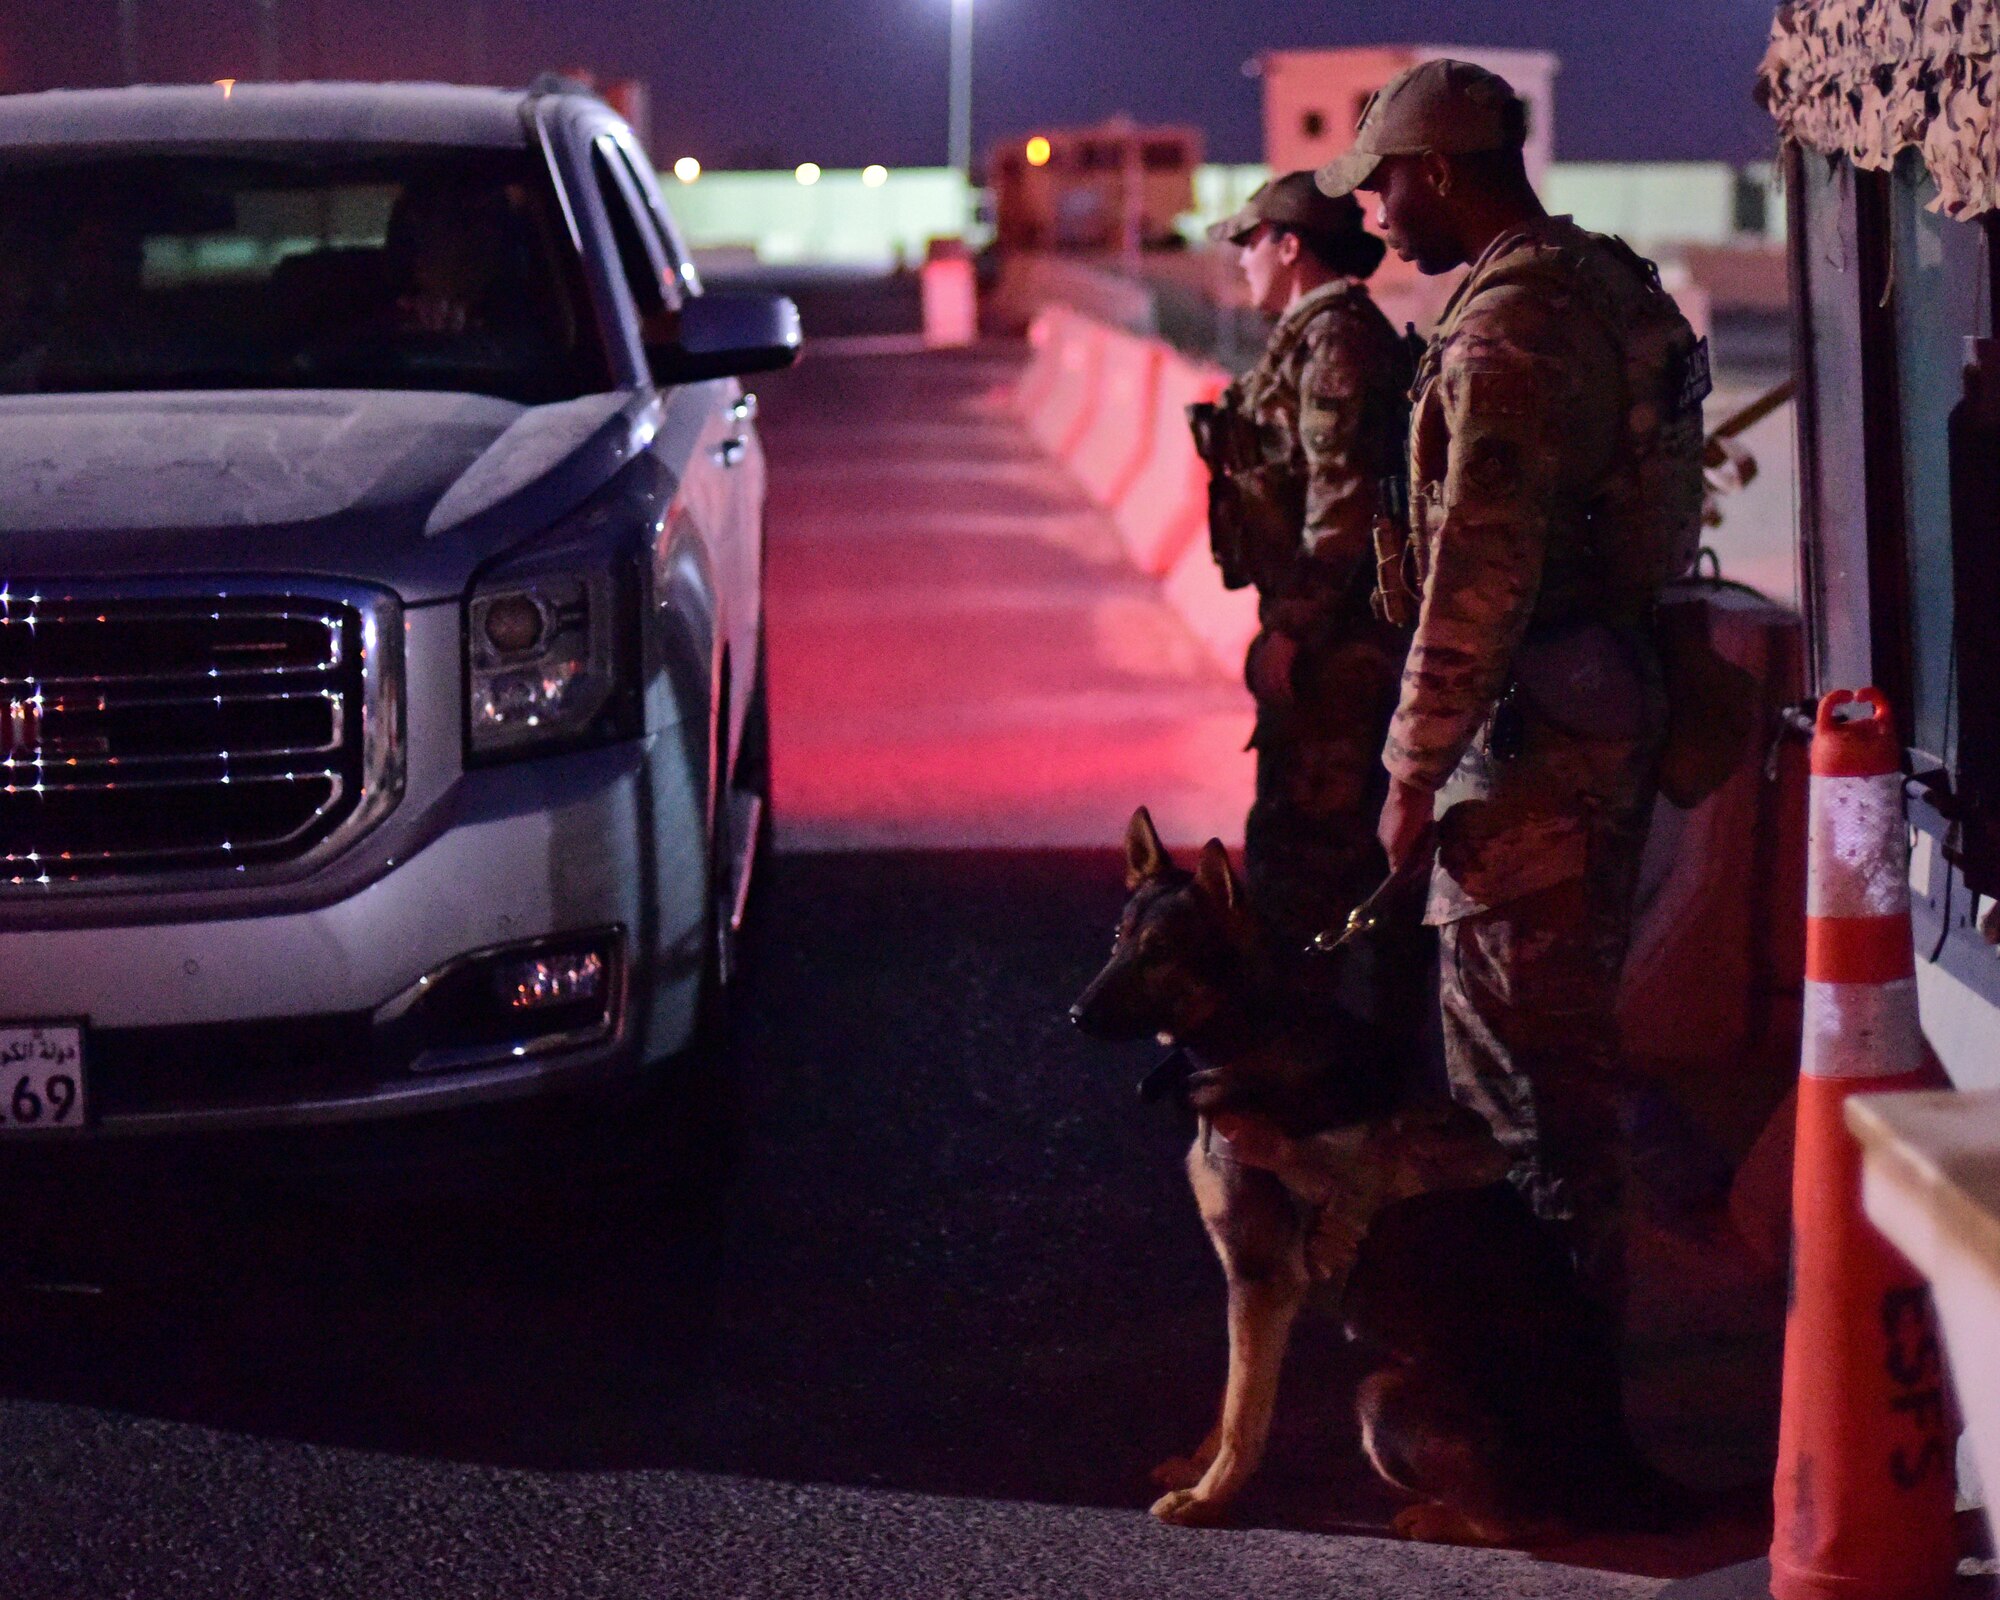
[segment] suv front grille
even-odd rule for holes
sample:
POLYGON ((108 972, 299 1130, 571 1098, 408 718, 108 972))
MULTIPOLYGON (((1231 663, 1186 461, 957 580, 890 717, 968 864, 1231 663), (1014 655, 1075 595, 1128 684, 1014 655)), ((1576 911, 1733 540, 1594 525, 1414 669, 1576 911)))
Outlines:
POLYGON ((380 668, 381 630, 366 603, 286 593, 140 598, 33 592, 0 587, 0 884, 53 886, 247 870, 297 861, 349 823, 385 777, 380 668))

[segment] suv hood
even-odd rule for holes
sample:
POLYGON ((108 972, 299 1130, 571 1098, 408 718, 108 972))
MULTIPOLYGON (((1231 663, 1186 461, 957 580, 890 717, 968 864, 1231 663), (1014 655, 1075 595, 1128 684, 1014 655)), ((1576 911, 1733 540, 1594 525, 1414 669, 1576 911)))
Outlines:
POLYGON ((657 424, 657 401, 633 389, 537 408, 465 394, 354 391, 0 397, 0 569, 10 581, 250 572, 360 580, 393 588, 410 604, 456 596, 480 561, 548 525, 583 501, 639 449, 657 424))

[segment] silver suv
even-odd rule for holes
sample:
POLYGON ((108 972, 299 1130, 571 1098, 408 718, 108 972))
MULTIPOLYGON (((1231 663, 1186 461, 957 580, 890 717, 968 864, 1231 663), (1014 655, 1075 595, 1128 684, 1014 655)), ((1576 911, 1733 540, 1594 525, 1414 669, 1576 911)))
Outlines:
POLYGON ((688 1045, 726 974, 762 823, 767 771, 759 604, 765 467, 741 375, 787 364, 799 349, 797 311, 781 297, 705 295, 646 160, 608 107, 573 88, 524 93, 423 86, 219 86, 0 97, 0 1132, 23 1141, 365 1118, 629 1074, 688 1045))

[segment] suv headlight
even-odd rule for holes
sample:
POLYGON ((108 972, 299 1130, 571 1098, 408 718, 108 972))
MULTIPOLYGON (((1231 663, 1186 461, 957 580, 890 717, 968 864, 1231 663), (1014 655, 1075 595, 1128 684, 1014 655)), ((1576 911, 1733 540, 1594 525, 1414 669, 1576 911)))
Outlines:
POLYGON ((635 641, 630 635, 632 569, 604 543, 558 537, 554 544, 539 544, 529 555, 511 560, 477 580, 466 605, 468 751, 476 759, 540 753, 552 747, 599 743, 636 733, 635 641))

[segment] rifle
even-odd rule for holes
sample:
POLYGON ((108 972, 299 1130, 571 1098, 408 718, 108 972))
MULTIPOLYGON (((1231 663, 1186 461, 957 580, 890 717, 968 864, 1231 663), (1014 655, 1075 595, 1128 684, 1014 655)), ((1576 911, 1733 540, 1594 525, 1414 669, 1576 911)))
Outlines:
POLYGON ((1280 581, 1298 553, 1304 518, 1304 484, 1287 463, 1267 461, 1259 426, 1233 407, 1213 401, 1190 404, 1187 413, 1196 451, 1209 470, 1209 525, 1211 548, 1226 589, 1238 589, 1263 581, 1280 581))

